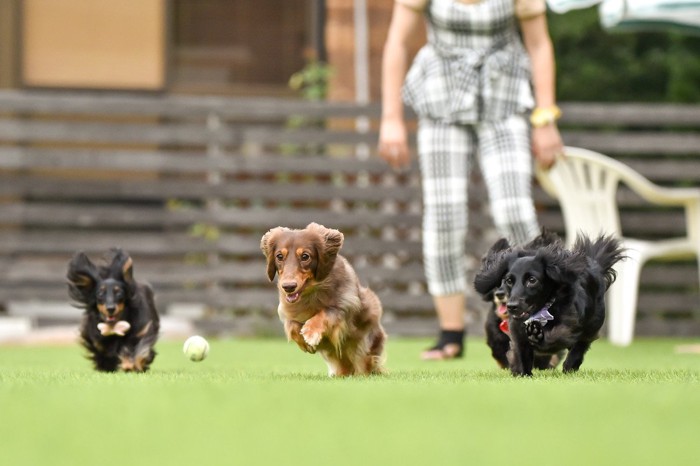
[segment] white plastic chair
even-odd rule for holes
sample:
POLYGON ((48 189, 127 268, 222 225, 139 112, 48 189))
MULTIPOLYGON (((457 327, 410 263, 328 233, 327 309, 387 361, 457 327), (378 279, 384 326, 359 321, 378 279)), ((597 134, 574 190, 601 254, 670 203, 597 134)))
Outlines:
POLYGON ((628 258, 616 265, 617 279, 608 292, 608 338, 614 345, 627 346, 632 342, 638 297, 639 277, 644 263, 651 258, 668 259, 685 259, 696 256, 700 269, 700 188, 669 188, 657 186, 626 165, 602 154, 576 147, 565 147, 565 158, 558 161, 549 172, 538 168, 536 174, 539 183, 547 193, 559 201, 565 223, 567 244, 572 245, 579 231, 592 237, 604 233, 613 235, 622 239, 628 258), (616 193, 621 181, 644 200, 653 204, 671 206, 681 206, 685 208, 686 236, 659 240, 645 240, 623 237, 621 229, 619 211, 616 193))

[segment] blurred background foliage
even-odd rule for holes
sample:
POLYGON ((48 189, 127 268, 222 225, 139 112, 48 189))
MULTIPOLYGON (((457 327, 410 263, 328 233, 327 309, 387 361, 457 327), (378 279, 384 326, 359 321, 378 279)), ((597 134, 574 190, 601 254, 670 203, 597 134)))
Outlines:
POLYGON ((600 25, 597 7, 561 14, 549 13, 548 20, 557 59, 557 95, 559 101, 616 101, 695 103, 700 102, 700 32, 696 35, 671 31, 647 32, 612 32, 604 30, 600 25))

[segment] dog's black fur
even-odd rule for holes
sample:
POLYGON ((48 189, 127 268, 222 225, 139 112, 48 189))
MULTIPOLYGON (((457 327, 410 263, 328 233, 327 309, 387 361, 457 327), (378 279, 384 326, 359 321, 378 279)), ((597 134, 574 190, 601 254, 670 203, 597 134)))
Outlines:
POLYGON ((508 297, 507 308, 512 352, 508 367, 514 375, 531 375, 535 362, 535 353, 555 354, 563 350, 569 350, 562 367, 565 372, 578 370, 592 342, 596 339, 605 319, 605 292, 615 279, 614 264, 624 258, 624 252, 619 241, 609 236, 600 235, 595 241, 580 235, 571 251, 558 244, 551 244, 538 248, 534 254, 523 249, 508 249, 497 252, 487 260, 475 278, 474 287, 482 296, 486 296, 502 284, 508 297), (525 322, 530 317, 552 300, 549 311, 555 319, 543 325, 536 321, 525 322))
POLYGON ((148 370, 156 354, 153 348, 159 333, 159 318, 154 302, 153 291, 149 285, 135 281, 133 277, 133 265, 132 260, 127 253, 120 249, 112 249, 105 265, 96 265, 82 252, 77 252, 69 263, 67 275, 69 295, 76 306, 84 309, 83 319, 80 327, 81 343, 87 349, 97 371, 113 372, 121 369, 125 371, 144 372, 148 370), (115 328, 124 334, 114 333, 115 328))
MULTIPOLYGON (((486 344, 490 347, 492 356, 501 368, 509 368, 509 355, 511 343, 509 333, 503 330, 503 323, 507 321, 506 305, 508 298, 507 290, 502 281, 499 286, 482 296, 484 300, 492 304, 491 310, 487 315, 485 323, 486 344)), ((518 256, 534 255, 540 248, 551 245, 563 245, 561 238, 554 232, 542 228, 541 233, 531 241, 516 250, 511 246, 507 239, 503 238, 497 241, 482 258, 482 268, 490 268, 505 251, 517 251, 518 256)), ((534 357, 534 367, 538 369, 555 369, 563 357, 565 351, 561 351, 553 355, 536 353, 534 357)))

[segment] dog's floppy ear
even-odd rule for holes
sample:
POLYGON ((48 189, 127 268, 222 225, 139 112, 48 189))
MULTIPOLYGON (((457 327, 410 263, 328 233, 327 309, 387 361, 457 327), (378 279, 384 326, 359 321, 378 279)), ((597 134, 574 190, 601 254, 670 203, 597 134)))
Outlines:
POLYGON ((495 242, 491 247, 487 253, 487 255, 492 255, 498 252, 500 252, 510 248, 511 246, 509 242, 506 238, 501 238, 495 242))
POLYGON ((77 302, 85 304, 90 301, 95 287, 100 278, 98 269, 90 260, 85 253, 81 251, 76 253, 70 261, 68 266, 67 277, 70 297, 77 302))
POLYGON ((127 252, 119 248, 114 248, 111 250, 112 258, 110 266, 110 275, 113 277, 121 276, 126 283, 133 283, 133 261, 127 252))
POLYGON ((511 247, 509 241, 505 238, 501 238, 496 241, 482 257, 481 262, 482 267, 487 266, 492 262, 496 261, 501 252, 505 251, 511 247))
MULTIPOLYGON (((503 256, 504 252, 512 248, 509 242, 505 237, 497 240, 481 258, 481 270, 490 270, 499 259, 503 256)), ((484 293, 479 292, 481 296, 485 301, 489 302, 493 300, 493 293, 497 287, 495 287, 484 293)))
POLYGON ((330 229, 316 223, 310 223, 306 228, 319 236, 320 240, 320 246, 318 251, 318 263, 315 272, 315 279, 320 281, 326 278, 332 269, 344 240, 344 235, 338 230, 330 229))
POLYGON ((586 257, 580 254, 576 254, 560 248, 547 247, 540 250, 535 256, 544 262, 545 269, 545 273, 553 282, 566 285, 574 283, 577 279, 586 269, 587 265, 587 261, 586 257))
POLYGON ((563 242, 557 233, 549 230, 543 226, 539 235, 534 238, 523 247, 526 249, 531 249, 529 250, 537 249, 551 245, 559 245, 563 242))
POLYGON ((276 241, 279 235, 283 231, 288 231, 288 229, 283 227, 276 227, 265 233, 261 239, 260 246, 261 249, 266 258, 267 264, 267 270, 266 268, 267 275, 270 281, 274 281, 273 280, 277 271, 274 254, 275 250, 276 241))
POLYGON ((514 258, 511 251, 505 250, 503 251, 495 252, 490 256, 482 260, 482 267, 476 275, 474 281, 474 286, 476 291, 483 296, 485 296, 500 285, 504 277, 510 268, 510 263, 514 258))

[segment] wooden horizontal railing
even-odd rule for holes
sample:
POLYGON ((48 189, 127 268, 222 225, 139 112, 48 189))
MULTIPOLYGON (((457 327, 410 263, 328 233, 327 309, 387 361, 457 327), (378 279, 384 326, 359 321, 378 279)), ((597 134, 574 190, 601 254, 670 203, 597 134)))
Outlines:
MULTIPOLYGON (((112 246, 121 246, 133 255, 137 278, 153 283, 161 313, 180 303, 207 304, 209 315, 228 319, 232 326, 249 315, 275 322, 276 292, 265 276, 259 240, 268 229, 279 225, 297 228, 314 221, 342 230, 347 238, 342 251, 355 266, 362 280, 377 291, 385 307, 387 328, 398 333, 429 333, 435 329, 434 312, 424 284, 420 240, 421 194, 417 168, 394 173, 375 154, 378 106, 275 99, 68 92, 0 91, 0 311, 19 301, 68 301, 64 277, 67 263, 74 251, 83 250, 96 260, 112 246), (370 120, 370 131, 356 130, 358 117, 370 120)), ((697 185, 700 181, 700 106, 632 104, 565 103, 561 125, 564 142, 613 155, 657 183, 668 185, 697 185)), ((639 333, 682 334, 700 330, 697 263, 651 264, 644 268, 639 308, 639 333)), ((682 212, 649 206, 626 190, 620 190, 623 228, 629 236, 662 237, 683 233, 682 212)), ((483 185, 477 175, 470 189, 470 233, 467 246, 473 268, 495 237, 483 185)), ((541 223, 556 231, 563 231, 557 204, 537 188, 535 192, 541 223)), ((475 296, 469 296, 474 309, 485 309, 475 296)))

